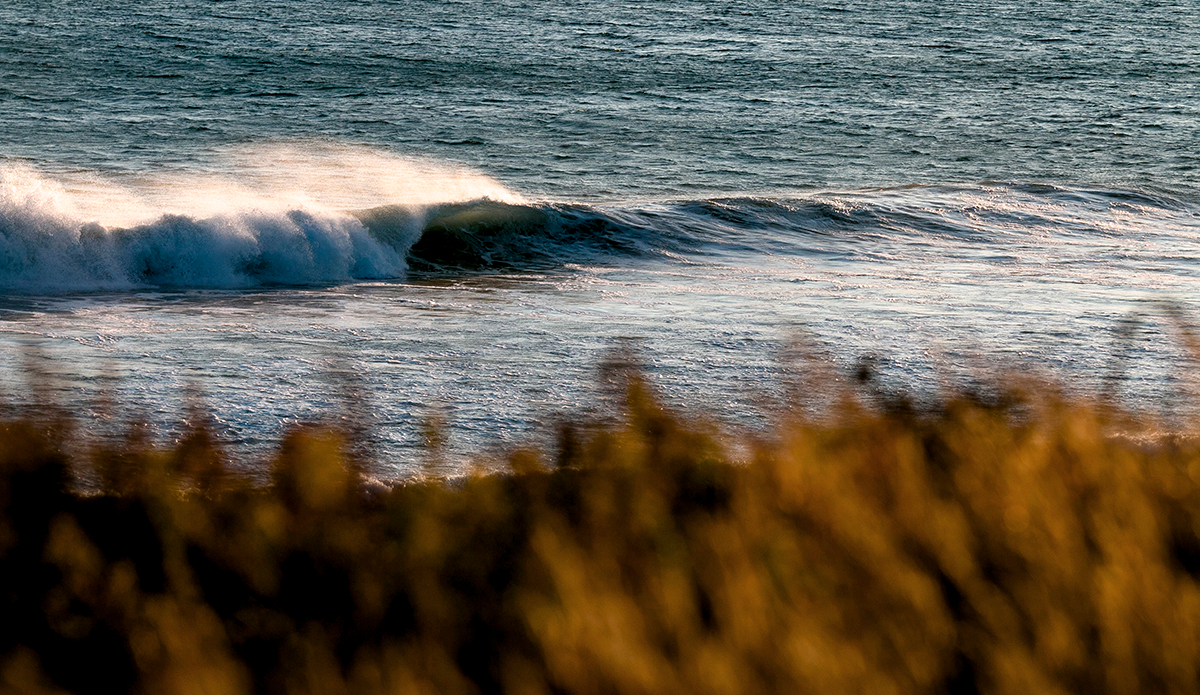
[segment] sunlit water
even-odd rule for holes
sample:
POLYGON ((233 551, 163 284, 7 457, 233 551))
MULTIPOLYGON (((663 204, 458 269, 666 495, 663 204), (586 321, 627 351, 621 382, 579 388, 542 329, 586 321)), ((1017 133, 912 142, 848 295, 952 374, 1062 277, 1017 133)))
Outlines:
POLYGON ((1192 306, 1200 270, 1200 13, 1182 4, 1012 2, 989 6, 892 2, 796 7, 762 3, 357 3, 345 2, 114 2, 99 10, 14 1, 0 8, 0 338, 8 349, 0 373, 11 400, 30 399, 24 367, 40 353, 87 428, 104 430, 109 395, 168 439, 184 414, 185 390, 196 386, 249 466, 291 423, 369 411, 372 443, 385 474, 403 475, 421 460, 422 423, 435 414, 449 422, 451 458, 540 436, 562 418, 592 413, 607 396, 600 367, 618 351, 635 354, 671 403, 691 405, 731 428, 761 428, 804 366, 798 343, 844 376, 862 356, 873 358, 884 388, 931 394, 1000 367, 1041 374, 1087 394, 1114 388, 1132 407, 1169 414, 1189 409, 1187 366, 1167 305, 1192 306))

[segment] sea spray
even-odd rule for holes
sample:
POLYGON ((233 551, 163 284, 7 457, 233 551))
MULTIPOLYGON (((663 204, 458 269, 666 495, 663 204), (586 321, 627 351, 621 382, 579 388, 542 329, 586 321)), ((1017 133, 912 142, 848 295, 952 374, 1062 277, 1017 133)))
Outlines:
POLYGON ((439 163, 414 160, 348 147, 318 146, 305 150, 279 145, 261 145, 228 152, 229 171, 202 175, 163 174, 153 178, 70 172, 50 176, 23 165, 9 164, 0 169, 0 288, 10 292, 29 293, 166 288, 235 288, 265 285, 302 285, 404 277, 407 250, 420 236, 426 207, 475 200, 520 202, 521 198, 484 176, 439 163), (388 223, 376 214, 387 233, 377 239, 349 210, 385 204, 402 215, 388 223))
POLYGON ((0 289, 24 293, 129 289, 148 287, 232 288, 266 284, 306 284, 401 276, 405 269, 403 249, 397 250, 375 241, 357 219, 349 215, 299 209, 276 211, 249 209, 205 218, 168 213, 150 222, 130 227, 108 227, 76 217, 60 200, 11 181, 6 174, 0 200, 0 289))

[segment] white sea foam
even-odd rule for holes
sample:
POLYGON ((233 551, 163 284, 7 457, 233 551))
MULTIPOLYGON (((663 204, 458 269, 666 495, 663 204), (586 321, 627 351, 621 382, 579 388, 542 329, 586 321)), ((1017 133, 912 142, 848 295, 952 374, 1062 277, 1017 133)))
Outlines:
POLYGON ((371 150, 326 145, 303 149, 278 145, 261 145, 227 151, 218 170, 203 173, 118 178, 90 172, 47 175, 20 164, 0 167, 0 289, 22 292, 128 289, 146 286, 187 287, 243 287, 264 284, 307 284, 403 276, 407 249, 419 236, 425 207, 484 198, 517 203, 521 198, 486 176, 438 163, 407 159, 371 150), (373 236, 350 211, 388 204, 412 209, 410 233, 390 236, 385 242, 373 236))

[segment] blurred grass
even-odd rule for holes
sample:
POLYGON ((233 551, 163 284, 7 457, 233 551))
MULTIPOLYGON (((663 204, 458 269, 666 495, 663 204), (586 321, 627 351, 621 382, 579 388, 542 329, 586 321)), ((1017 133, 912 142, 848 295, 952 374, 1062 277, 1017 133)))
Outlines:
MULTIPOLYGON (((769 438, 746 443, 749 460, 734 462, 714 430, 661 407, 643 380, 632 374, 620 423, 602 426, 563 425, 556 448, 512 451, 507 474, 367 487, 352 435, 313 426, 291 431, 272 460, 272 485, 254 485, 234 474, 202 417, 172 449, 155 448, 135 429, 121 445, 81 445, 54 409, 0 420, 0 689, 16 693, 514 693, 1007 693, 1194 693, 1200 689, 1200 452, 1189 439, 1121 437, 1135 425, 1114 408, 1062 397, 1049 388, 1010 383, 989 400, 959 395, 920 413, 897 398, 872 407, 836 383, 814 383, 831 407, 818 418, 795 414, 769 438), (78 492, 74 480, 100 480, 100 491, 78 492)), ((438 424, 430 423, 431 458, 437 456, 438 424)))

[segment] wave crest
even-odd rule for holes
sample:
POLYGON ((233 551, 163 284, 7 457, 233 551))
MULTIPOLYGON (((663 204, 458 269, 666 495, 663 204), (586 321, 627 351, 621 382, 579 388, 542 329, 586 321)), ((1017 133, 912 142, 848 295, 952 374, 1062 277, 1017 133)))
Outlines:
POLYGON ((306 284, 334 282, 357 278, 399 277, 405 270, 403 251, 377 241, 355 217, 301 210, 240 212, 203 218, 168 213, 149 223, 122 228, 106 228, 95 222, 81 222, 52 187, 37 181, 13 181, 11 176, 0 187, 0 289, 21 292, 111 290, 147 287, 244 287, 263 284, 306 284))

